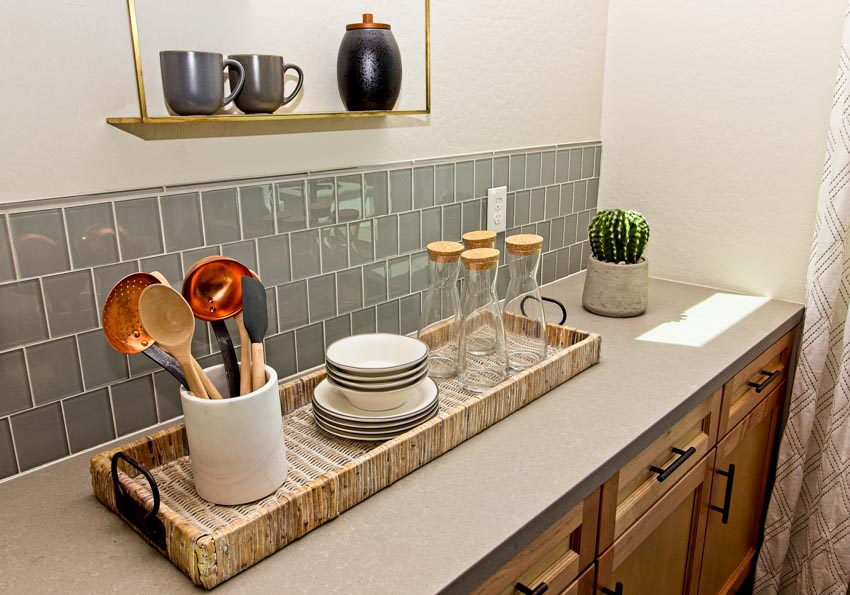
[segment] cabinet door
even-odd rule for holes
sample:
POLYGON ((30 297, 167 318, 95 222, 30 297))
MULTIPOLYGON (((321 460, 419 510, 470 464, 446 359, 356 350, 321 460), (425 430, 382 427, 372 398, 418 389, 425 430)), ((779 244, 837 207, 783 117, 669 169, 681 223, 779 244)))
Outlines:
POLYGON ((682 595, 696 592, 696 579, 699 573, 714 453, 713 450, 696 465, 615 542, 598 560, 597 593, 625 595, 682 595))
POLYGON ((708 594, 734 592, 749 573, 758 547, 766 495, 766 484, 772 458, 777 423, 786 386, 784 382, 778 386, 718 444, 710 502, 711 506, 707 525, 699 593, 708 594))

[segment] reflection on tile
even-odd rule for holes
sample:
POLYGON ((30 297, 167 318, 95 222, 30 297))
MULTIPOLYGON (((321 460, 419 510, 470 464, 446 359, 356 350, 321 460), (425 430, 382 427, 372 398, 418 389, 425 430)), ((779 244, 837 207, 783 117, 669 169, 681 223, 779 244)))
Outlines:
POLYGON ((72 261, 75 268, 81 268, 113 263, 119 260, 116 234, 111 203, 102 203, 68 208, 65 212, 72 261))
POLYGON ((482 159, 475 161, 475 185, 474 198, 482 198, 486 196, 488 189, 492 186, 493 178, 493 159, 482 159))
POLYGON ((307 181, 307 191, 308 221, 309 227, 313 228, 325 225, 336 223, 336 216, 337 208, 335 198, 335 182, 334 178, 323 178, 319 179, 311 179, 307 181))
POLYGON ((279 379, 295 374, 297 371, 295 337, 295 333, 291 331, 282 334, 269 337, 265 340, 265 350, 267 365, 271 366, 277 373, 279 379))
POLYGON ((83 270, 46 277, 42 280, 49 325, 53 336, 60 336, 94 328, 98 326, 98 321, 91 275, 88 270, 83 270))
POLYGON ((263 185, 239 188, 240 206, 242 225, 242 237, 246 239, 255 238, 274 234, 274 198, 271 184, 263 185))
POLYGON ((238 196, 235 188, 207 191, 202 193, 203 213, 203 220, 206 243, 209 245, 237 241, 241 239, 237 201, 238 196))
MULTIPOLYGON (((277 304, 276 289, 273 287, 267 287, 266 290, 267 317, 268 321, 267 336, 278 333, 278 323, 277 304)), ((234 336, 234 340, 238 343, 238 328, 234 336)))
POLYGON ((318 277, 312 278, 308 280, 308 292, 309 300, 310 322, 314 322, 326 319, 336 314, 336 286, 335 277, 332 273, 318 277))
POLYGON ((507 207, 506 210, 506 229, 512 227, 514 223, 516 202, 516 193, 508 193, 506 196, 507 207))
POLYGON ((11 423, 21 471, 25 471, 69 455, 62 412, 59 402, 50 405, 30 410, 11 417, 11 423))
POLYGON ((94 269, 95 289, 98 312, 102 310, 103 304, 112 287, 122 278, 138 271, 138 262, 133 261, 100 267, 94 269))
POLYGON ((11 434, 10 424, 8 419, 0 419, 0 479, 2 479, 18 473, 18 468, 14 453, 14 447, 11 434))
POLYGON ((482 200, 473 200, 463 203, 462 224, 462 232, 464 233, 481 229, 482 207, 482 200))
MULTIPOLYGON (((79 347, 85 385, 88 389, 108 384, 128 378, 128 356, 114 350, 109 344, 100 329, 78 335, 79 347)), ((140 361, 150 362, 149 358, 141 354, 129 356, 130 361, 140 361)), ((149 366, 155 369, 155 365, 151 362, 149 366)))
POLYGON ((420 209, 434 206, 435 202, 434 193, 434 166, 423 167, 415 168, 413 172, 413 204, 415 209, 420 209))
POLYGON ((409 258, 406 256, 388 260, 388 298, 395 298, 407 294, 410 290, 410 277, 409 258))
POLYGON ((564 183, 568 181, 569 177, 569 149, 557 150, 556 161, 556 183, 564 183))
POLYGON ((562 216, 561 218, 552 219, 550 229, 550 250, 558 249, 564 246, 564 228, 565 220, 562 216))
POLYGON ((9 216, 9 222, 18 262, 19 277, 31 277, 64 271, 70 269, 70 263, 61 208, 40 211, 17 213, 9 216))
POLYGON ((574 274, 580 271, 582 267, 581 268, 582 244, 575 244, 570 247, 569 268, 569 274, 574 274))
POLYGON ((302 280, 287 284, 278 287, 278 309, 280 321, 280 330, 282 331, 305 325, 308 321, 307 296, 307 288, 306 281, 302 280))
POLYGON ((361 176, 357 174, 337 178, 337 191, 338 221, 341 223, 355 220, 363 217, 363 205, 361 185, 361 176))
POLYGON ((507 266, 502 266, 498 268, 496 282, 497 296, 500 299, 505 299, 508 284, 510 280, 510 274, 507 266))
POLYGON ((123 435, 132 432, 157 424, 157 417, 152 376, 144 376, 123 383, 112 385, 111 389, 116 428, 119 435, 123 435))
POLYGON ((553 185, 545 188, 545 213, 544 215, 546 219, 551 219, 559 216, 560 210, 560 185, 553 185))
POLYGON ((43 310, 41 290, 37 280, 30 280, 0 286, 0 345, 0 349, 21 345, 27 343, 48 338, 47 327, 43 310))
POLYGON ((399 253, 405 253, 420 249, 420 211, 414 211, 399 215, 399 253))
POLYGON ((586 208, 591 209, 596 209, 598 205, 599 178, 593 178, 587 182, 586 208))
POLYGON ((533 189, 531 193, 530 212, 530 221, 533 222, 540 221, 544 218, 545 208, 545 189, 541 188, 533 189))
POLYGON ((364 199, 364 217, 371 217, 385 215, 389 213, 388 175, 384 170, 379 172, 372 172, 364 174, 364 187, 363 191, 364 199))
POLYGON ((3 389, 0 393, 0 417, 13 413, 32 407, 29 385, 26 372, 26 365, 23 350, 16 350, 0 354, 0 379, 2 377, 3 389))
POLYGON ((183 415, 179 392, 179 384, 171 375, 163 371, 154 374, 154 383, 156 398, 160 421, 166 421, 183 415))
POLYGON ((365 305, 371 305, 385 300, 387 295, 387 281, 386 262, 382 261, 377 263, 363 266, 363 278, 365 305))
POLYGON ((455 200, 459 202, 473 198, 474 188, 474 161, 464 161, 456 164, 455 200))
POLYGON ((377 324, 378 332, 387 333, 399 333, 400 329, 399 322, 399 304, 398 300, 389 302, 378 305, 377 310, 377 324))
POLYGON ((338 290, 337 294, 338 306, 338 312, 343 313, 358 309, 362 307, 362 272, 359 267, 337 272, 337 284, 338 290))
POLYGON ((182 267, 180 255, 179 253, 156 256, 144 259, 140 261, 142 271, 149 272, 158 272, 165 276, 171 286, 179 290, 182 285, 182 267))
POLYGON ((551 222, 547 220, 548 221, 543 221, 537 224, 536 229, 536 234, 543 238, 543 242, 541 252, 544 253, 550 250, 550 243, 549 245, 550 236, 551 222))
POLYGON ((287 282, 291 279, 288 236, 283 235, 258 238, 259 267, 258 274, 266 286, 272 286, 287 282))
POLYGON ((581 171, 582 149, 570 149, 570 159, 568 181, 574 181, 580 179, 581 175, 581 171))
POLYGON ((27 358, 32 386, 33 398, 36 405, 47 403, 66 396, 82 392, 83 386, 80 370, 80 365, 76 342, 74 337, 69 337, 35 345, 27 348, 27 358))
POLYGON ((375 257, 379 259, 394 255, 398 253, 398 217, 395 215, 388 216, 376 219, 375 238, 375 257))
POLYGON ((243 264, 250 269, 254 271, 258 270, 255 242, 252 240, 246 240, 244 241, 221 245, 221 249, 222 255, 236 260, 243 264))
POLYGON ((302 371, 320 365, 324 362, 323 324, 320 322, 315 324, 296 330, 296 350, 298 365, 298 371, 302 371))
POLYGON ((556 280, 556 253, 552 252, 550 253, 542 254, 541 266, 542 276, 542 283, 547 284, 556 280))
POLYGON ((582 164, 580 178, 589 178, 593 176, 594 168, 594 147, 587 147, 582 150, 582 164))
POLYGON ((454 203, 455 189, 455 169, 454 164, 442 164, 435 166, 434 184, 435 188, 435 205, 454 203))
POLYGON ((319 232, 316 230, 307 230, 290 234, 290 247, 292 266, 292 279, 299 279, 319 274, 320 270, 319 247, 319 232))
POLYGON ((351 315, 345 314, 329 320, 325 321, 324 326, 324 337, 325 345, 328 346, 340 339, 351 335, 351 315))
POLYGON ((390 186, 390 199, 391 213, 397 213, 406 211, 411 209, 413 204, 412 179, 412 170, 408 169, 402 169, 389 172, 390 186))
POLYGON ((277 214, 278 232, 282 232, 300 230, 305 228, 307 222, 305 201, 304 184, 303 180, 283 182, 277 185, 277 214))
POLYGON ((11 241, 8 229, 5 215, 0 215, 0 282, 3 282, 15 279, 15 275, 13 259, 11 251, 11 241))
POLYGON ((66 424, 71 451, 75 453, 116 438, 113 426, 112 411, 108 393, 108 389, 104 388, 63 401, 63 405, 66 424))
POLYGON ((118 228, 118 235, 122 258, 125 260, 163 253, 163 248, 158 201, 155 197, 114 202, 114 205, 118 228))
POLYGON ((564 216, 573 213, 573 202, 575 185, 571 183, 561 185, 561 202, 560 215, 564 216))
POLYGON ((529 221, 530 197, 530 191, 523 191, 518 193, 517 191, 514 214, 514 225, 526 225, 529 221))
POLYGON ((601 169, 601 157, 602 147, 596 146, 594 154, 594 168, 593 173, 594 177, 599 177, 601 169))
POLYGON ((365 309, 357 311, 351 314, 352 320, 352 335, 361 334, 372 333, 376 332, 376 309, 374 306, 365 309))
POLYGON ((577 220, 577 241, 583 241, 588 239, 588 227, 590 220, 590 215, 589 211, 585 211, 578 213, 577 220))
POLYGON ((569 267, 570 269, 570 249, 568 246, 557 251, 556 256, 556 277, 560 279, 570 274, 569 267))
POLYGON ((556 155, 555 151, 547 151, 542 154, 541 165, 541 174, 540 185, 550 185, 554 183, 555 179, 555 161, 556 155))
POLYGON ((428 274, 428 266, 429 260, 427 251, 424 251, 411 255, 411 292, 423 291, 428 288, 429 279, 428 274))
POLYGON ((196 263, 202 259, 211 256, 216 256, 220 255, 220 251, 219 246, 211 246, 187 251, 182 253, 181 260, 182 260, 183 274, 191 268, 196 263))
POLYGON ((508 156, 504 156, 500 157, 493 158, 493 164, 492 187, 499 187, 503 186, 507 187, 509 182, 509 171, 510 165, 508 156))
POLYGON ((418 326, 420 315, 420 297, 418 293, 414 293, 399 300, 400 318, 400 330, 402 334, 414 333, 418 330, 418 326))
POLYGON ((511 191, 515 191, 520 190, 526 187, 525 181, 526 161, 525 155, 512 155, 510 158, 510 176, 508 189, 511 191))
POLYGON ((200 196, 196 193, 189 194, 169 195, 161 196, 161 205, 166 251, 170 252, 204 246, 200 205, 200 196))
POLYGON ((454 204, 443 207, 442 214, 442 237, 449 241, 459 241, 461 236, 461 226, 462 228, 461 214, 462 204, 454 204))
POLYGON ((429 242, 438 241, 442 239, 441 224, 442 215, 440 206, 421 211, 422 246, 425 247, 429 242))
POLYGON ((574 183, 573 212, 578 212, 584 210, 586 207, 587 181, 579 181, 574 183))
POLYGON ((325 273, 342 269, 348 267, 348 249, 347 224, 342 224, 331 227, 321 228, 321 234, 322 268, 325 273))
POLYGON ((526 170, 525 177, 526 187, 531 188, 539 186, 541 182, 541 165, 542 157, 541 153, 534 153, 526 155, 526 170))
POLYGON ((365 263, 370 262, 374 259, 373 238, 373 224, 372 220, 365 220, 363 221, 350 223, 348 228, 349 246, 350 264, 354 266, 365 263))
POLYGON ((564 219, 564 240, 563 245, 568 246, 575 243, 578 237, 577 220, 577 215, 574 214, 564 219))

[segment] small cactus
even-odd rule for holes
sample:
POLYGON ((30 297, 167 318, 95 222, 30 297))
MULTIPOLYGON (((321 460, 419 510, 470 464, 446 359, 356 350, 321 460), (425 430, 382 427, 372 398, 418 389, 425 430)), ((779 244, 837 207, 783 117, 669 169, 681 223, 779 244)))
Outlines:
POLYGON ((602 211, 595 215, 588 228, 590 245, 594 256, 603 262, 633 264, 638 262, 641 258, 649 238, 649 227, 647 221, 641 213, 629 210, 612 209, 602 211))

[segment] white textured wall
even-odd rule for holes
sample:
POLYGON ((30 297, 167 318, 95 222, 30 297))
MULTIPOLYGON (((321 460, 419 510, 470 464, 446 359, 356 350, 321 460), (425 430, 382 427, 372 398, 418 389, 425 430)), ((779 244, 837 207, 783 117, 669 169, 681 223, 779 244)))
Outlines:
POLYGON ((612 2, 610 7, 603 107, 603 158, 599 206, 637 209, 647 216, 651 226, 650 269, 653 275, 798 301, 802 301, 819 183, 825 152, 828 117, 839 56, 841 23, 847 0, 715 0, 648 0, 640 2, 612 2))
MULTIPOLYGON (((534 3, 533 11, 522 3, 494 0, 475 2, 432 0, 432 116, 415 119, 388 118, 374 123, 376 128, 361 130, 327 130, 332 124, 315 122, 315 132, 256 137, 146 142, 106 125, 106 116, 138 116, 125 4, 122 0, 27 1, 0 4, 0 55, 5 56, 4 91, 0 96, 3 141, 0 145, 0 202, 4 202, 207 180, 258 176, 524 146, 599 139, 608 2, 604 0, 547 0, 534 3)), ((284 37, 299 11, 308 10, 312 3, 290 1, 292 20, 275 25, 284 37)), ((185 30, 189 46, 193 27, 203 27, 205 19, 223 18, 217 11, 209 11, 185 30)), ((336 59, 337 46, 327 49, 331 61, 336 59)))

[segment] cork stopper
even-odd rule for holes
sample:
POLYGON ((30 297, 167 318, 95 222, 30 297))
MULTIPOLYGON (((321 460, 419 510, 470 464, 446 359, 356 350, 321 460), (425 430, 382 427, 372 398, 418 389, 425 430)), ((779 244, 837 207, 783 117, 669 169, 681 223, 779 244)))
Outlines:
POLYGON ((426 248, 431 261, 439 263, 450 263, 458 261, 464 249, 462 245, 456 242, 444 241, 436 241, 428 244, 426 248))
POLYGON ((492 248, 495 246, 496 236, 496 231, 480 230, 478 231, 473 231, 463 234, 462 238, 464 246, 468 250, 479 248, 492 248))
POLYGON ((505 242, 508 252, 513 255, 520 256, 532 255, 540 252, 542 246, 543 240, 541 236, 534 234, 518 234, 506 238, 505 242))
POLYGON ((492 248, 477 248, 462 252, 461 256, 464 266, 467 270, 485 270, 497 268, 500 254, 499 250, 492 248))

